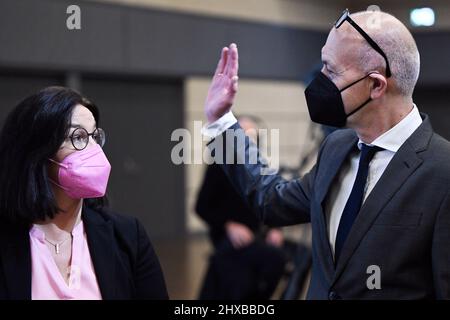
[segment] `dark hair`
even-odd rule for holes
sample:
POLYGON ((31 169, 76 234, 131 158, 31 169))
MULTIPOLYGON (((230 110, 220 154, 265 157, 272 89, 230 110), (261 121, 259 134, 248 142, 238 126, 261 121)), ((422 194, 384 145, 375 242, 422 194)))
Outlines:
MULTIPOLYGON (((260 129, 267 129, 267 126, 265 122, 260 117, 250 114, 237 114, 236 117, 238 121, 240 121, 246 119, 250 120, 251 121, 255 124, 257 130, 260 129)), ((261 145, 261 138, 259 132, 256 136, 256 144, 259 148, 261 145)))
MULTIPOLYGON (((75 91, 68 88, 54 86, 45 88, 21 101, 9 114, 0 133, 0 218, 13 222, 25 223, 29 224, 47 218, 53 218, 60 210, 57 205, 48 176, 48 159, 55 155, 69 133, 71 118, 74 107, 80 103, 91 111, 98 126, 99 120, 99 112, 95 105, 75 91)), ((106 205, 106 198, 97 198, 95 199, 86 199, 85 205, 99 209, 106 205)))
POLYGON ((260 117, 250 114, 236 114, 236 117, 238 121, 245 119, 251 120, 258 128, 267 128, 267 126, 264 121, 260 117))

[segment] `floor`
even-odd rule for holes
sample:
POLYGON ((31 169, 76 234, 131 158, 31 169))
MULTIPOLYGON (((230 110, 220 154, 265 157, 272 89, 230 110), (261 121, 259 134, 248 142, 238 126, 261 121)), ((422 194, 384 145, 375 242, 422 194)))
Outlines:
MULTIPOLYGON (((160 260, 165 277, 170 298, 176 300, 193 300, 197 299, 200 288, 207 265, 208 258, 212 249, 206 236, 202 235, 195 235, 184 239, 159 241, 153 241, 154 246, 160 260)), ((282 291, 285 286, 285 280, 282 280, 274 294, 273 299, 280 297, 282 291)), ((300 298, 304 298, 306 292, 303 292, 300 298)))
POLYGON ((165 276, 170 298, 188 300, 196 299, 200 288, 207 265, 207 261, 211 251, 211 247, 207 238, 203 236, 192 236, 185 239, 158 241, 154 242, 155 250, 157 253, 165 276))

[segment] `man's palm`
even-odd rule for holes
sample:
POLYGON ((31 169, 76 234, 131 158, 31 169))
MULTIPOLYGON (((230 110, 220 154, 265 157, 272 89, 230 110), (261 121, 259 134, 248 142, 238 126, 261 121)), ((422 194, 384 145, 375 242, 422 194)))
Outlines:
POLYGON ((236 44, 231 44, 230 47, 226 47, 222 49, 222 53, 209 89, 205 104, 205 112, 208 122, 211 123, 215 121, 228 112, 233 104, 235 95, 238 87, 238 52, 236 44))

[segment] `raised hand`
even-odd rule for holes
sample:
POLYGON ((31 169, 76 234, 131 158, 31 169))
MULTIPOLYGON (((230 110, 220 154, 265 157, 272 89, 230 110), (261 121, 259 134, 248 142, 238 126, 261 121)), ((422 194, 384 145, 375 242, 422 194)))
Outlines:
POLYGON ((230 110, 233 104, 235 95, 238 89, 238 50, 236 44, 232 43, 229 47, 225 47, 222 49, 221 56, 209 89, 205 104, 205 114, 209 123, 214 122, 230 110))

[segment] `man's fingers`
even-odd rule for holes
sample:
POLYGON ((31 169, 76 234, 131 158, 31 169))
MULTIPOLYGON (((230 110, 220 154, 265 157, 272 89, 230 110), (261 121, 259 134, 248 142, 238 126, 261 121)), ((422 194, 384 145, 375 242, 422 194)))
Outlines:
POLYGON ((232 43, 229 47, 228 52, 227 62, 224 70, 224 74, 225 74, 230 78, 233 76, 231 75, 230 74, 230 73, 233 68, 233 64, 238 60, 234 60, 237 58, 237 48, 236 44, 232 43))
POLYGON ((231 91, 234 93, 236 93, 238 89, 238 78, 239 80, 238 76, 233 76, 231 79, 231 91))
POLYGON ((253 238, 252 234, 248 233, 244 234, 243 233, 242 242, 242 246, 246 246, 250 244, 252 242, 253 238))
POLYGON ((227 63, 228 54, 229 48, 225 47, 224 47, 221 52, 221 57, 219 61, 216 70, 215 75, 216 77, 219 73, 220 74, 224 73, 224 70, 227 63))
POLYGON ((231 240, 232 244, 235 249, 237 249, 241 246, 240 241, 241 240, 237 237, 233 237, 231 240))
POLYGON ((230 66, 228 72, 229 77, 232 78, 236 76, 238 76, 239 61, 238 52, 237 46, 234 44, 233 43, 230 47, 231 52, 230 53, 231 56, 229 60, 230 60, 229 63, 230 66))

